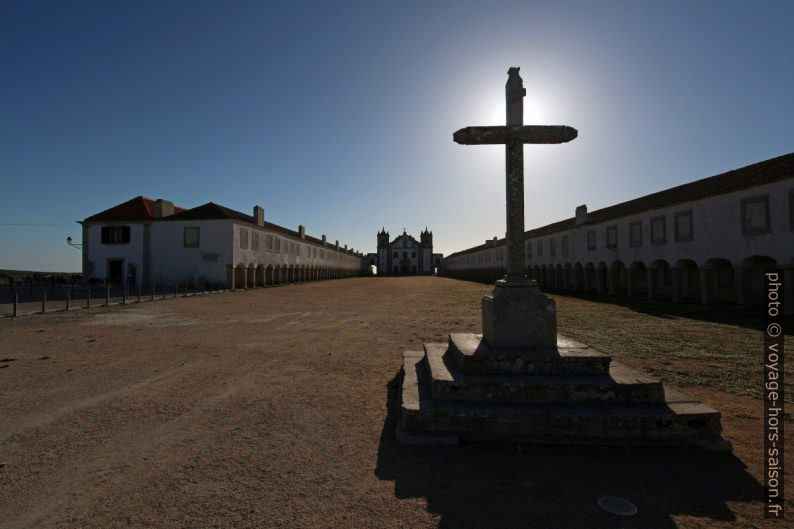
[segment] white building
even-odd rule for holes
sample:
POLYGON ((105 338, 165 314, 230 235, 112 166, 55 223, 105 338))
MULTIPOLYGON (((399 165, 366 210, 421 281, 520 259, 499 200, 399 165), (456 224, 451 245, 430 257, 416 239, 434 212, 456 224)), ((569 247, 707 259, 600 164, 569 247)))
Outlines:
MULTIPOLYGON (((577 207, 575 217, 525 232, 526 273, 540 282, 541 287, 619 294, 705 303, 724 302, 755 307, 763 302, 763 269, 784 269, 784 280, 786 313, 794 312, 794 159, 792 153, 588 213, 586 206, 577 207)), ((444 261, 444 273, 449 276, 482 280, 490 280, 502 276, 506 264, 505 241, 494 239, 482 245, 451 254, 444 261)))
POLYGON ((83 220, 83 280, 144 285, 175 283, 222 285, 235 288, 360 275, 367 263, 363 255, 337 243, 328 244, 325 234, 319 239, 306 235, 303 225, 296 232, 265 221, 263 208, 255 206, 250 216, 210 202, 192 209, 182 209, 165 200, 154 200, 139 196, 83 220))

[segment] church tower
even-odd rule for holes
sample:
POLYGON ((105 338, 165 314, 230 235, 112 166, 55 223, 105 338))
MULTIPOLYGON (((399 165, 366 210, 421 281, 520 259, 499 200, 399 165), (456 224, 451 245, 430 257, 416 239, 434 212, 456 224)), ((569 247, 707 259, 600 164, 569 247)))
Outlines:
POLYGON ((425 230, 420 233, 419 258, 419 272, 423 274, 430 274, 433 270, 433 251, 432 234, 426 226, 425 230))
POLYGON ((390 259, 389 246, 390 240, 389 235, 384 226, 381 231, 377 235, 377 269, 379 275, 388 274, 390 270, 390 259))

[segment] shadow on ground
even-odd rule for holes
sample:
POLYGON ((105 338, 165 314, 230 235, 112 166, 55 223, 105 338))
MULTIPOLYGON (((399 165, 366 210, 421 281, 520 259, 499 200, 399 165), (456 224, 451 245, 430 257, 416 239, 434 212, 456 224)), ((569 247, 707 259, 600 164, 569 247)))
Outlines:
POLYGON ((760 500, 764 488, 747 471, 745 465, 730 453, 688 448, 640 448, 524 445, 470 445, 430 448, 404 446, 397 443, 394 432, 399 411, 399 374, 388 383, 388 411, 380 439, 376 475, 379 479, 395 481, 395 495, 399 498, 426 498, 429 511, 440 516, 439 528, 649 528, 676 528, 672 515, 685 515, 709 519, 718 524, 736 520, 726 503, 730 501, 750 502, 760 500), (595 503, 600 496, 618 496, 633 502, 640 512, 632 517, 620 517, 601 510, 595 503))

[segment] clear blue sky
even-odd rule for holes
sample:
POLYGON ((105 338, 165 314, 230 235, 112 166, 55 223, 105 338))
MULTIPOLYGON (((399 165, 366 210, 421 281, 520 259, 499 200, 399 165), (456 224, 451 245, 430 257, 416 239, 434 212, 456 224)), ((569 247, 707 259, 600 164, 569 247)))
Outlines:
POLYGON ((324 234, 363 251, 375 251, 377 231, 384 225, 394 237, 405 227, 415 235, 427 225, 434 233, 435 250, 449 254, 504 233, 504 153, 498 146, 457 146, 451 133, 464 126, 503 123, 506 68, 519 65, 527 88, 525 124, 568 124, 579 129, 579 138, 568 145, 525 147, 527 229, 572 216, 576 206, 585 203, 592 210, 658 190, 794 151, 794 2, 667 1, 573 2, 363 1, 359 2, 143 1, 1 1, 0 12, 0 267, 73 272, 80 269, 80 253, 65 244, 66 235, 81 239, 78 220, 137 195, 166 198, 186 208, 213 201, 248 213, 255 202, 264 206, 268 220, 294 229, 304 223, 311 235, 324 234))

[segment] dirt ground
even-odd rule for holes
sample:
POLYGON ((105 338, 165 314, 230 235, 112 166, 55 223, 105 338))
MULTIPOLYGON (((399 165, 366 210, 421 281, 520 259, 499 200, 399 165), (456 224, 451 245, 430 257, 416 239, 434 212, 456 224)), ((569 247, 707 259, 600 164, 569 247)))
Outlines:
MULTIPOLYGON (((424 341, 443 341, 448 331, 480 331, 479 298, 490 286, 433 277, 358 278, 43 315, 0 319, 0 527, 124 527, 447 528, 557 527, 561 528, 784 527, 762 520, 762 402, 753 395, 753 379, 760 385, 761 334, 750 326, 643 310, 556 295, 561 331, 613 354, 626 363, 654 371, 723 413, 724 434, 734 443, 734 454, 695 449, 468 445, 440 448, 403 447, 394 440, 397 382, 402 350, 419 349, 424 341), (639 507, 638 515, 626 519, 601 511, 595 501, 605 494, 627 498, 639 507), (712 368, 704 369, 688 351, 705 351, 712 368), (722 365, 721 353, 731 377, 709 376, 722 365), (745 368, 746 384, 727 383, 745 368), (715 349, 713 336, 724 337, 715 349)), ((789 518, 794 520, 793 481, 786 479, 789 518)))

